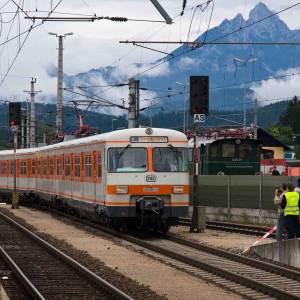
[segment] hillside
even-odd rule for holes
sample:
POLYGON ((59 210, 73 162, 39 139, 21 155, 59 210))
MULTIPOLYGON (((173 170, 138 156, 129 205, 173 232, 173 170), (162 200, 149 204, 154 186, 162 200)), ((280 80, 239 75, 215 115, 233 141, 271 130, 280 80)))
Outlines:
MULTIPOLYGON (((44 132, 48 143, 51 136, 55 133, 56 113, 56 105, 36 103, 37 141, 42 143, 44 132)), ((101 114, 90 110, 84 120, 84 124, 100 128, 101 132, 107 132, 112 130, 112 119, 117 119, 114 123, 114 129, 121 127, 128 127, 127 115, 117 116, 101 114)), ((211 109, 206 121, 203 126, 213 127, 223 125, 235 125, 237 124, 224 120, 225 118, 234 122, 243 123, 243 112, 239 110, 222 111, 211 109)), ((276 103, 267 105, 258 109, 258 123, 260 127, 264 127, 268 124, 273 124, 277 122, 279 117, 288 105, 288 101, 283 101, 276 103)), ((170 128, 182 130, 183 116, 182 112, 171 111, 173 112, 160 112, 152 117, 152 123, 153 127, 170 128)), ((11 133, 11 129, 7 127, 8 121, 8 106, 3 104, 0 108, 0 135, 1 133, 0 146, 1 149, 13 147, 13 138, 11 133)), ((77 129, 78 123, 74 109, 67 106, 64 110, 64 127, 65 133, 69 134, 77 129)), ((137 122, 137 125, 150 125, 151 123, 149 116, 142 114, 140 118, 137 122)), ((253 123, 253 109, 247 111, 247 124, 253 123)), ((189 116, 189 123, 191 127, 193 122, 193 118, 189 116)), ((26 103, 22 102, 22 108, 26 109, 26 103)), ((19 144, 19 148, 21 140, 19 137, 19 144)))

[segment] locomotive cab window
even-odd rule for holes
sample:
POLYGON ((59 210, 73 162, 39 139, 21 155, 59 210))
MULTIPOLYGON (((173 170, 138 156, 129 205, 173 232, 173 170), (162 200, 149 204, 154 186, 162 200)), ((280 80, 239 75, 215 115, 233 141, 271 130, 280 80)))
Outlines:
POLYGON ((235 144, 231 144, 227 143, 229 144, 223 144, 222 147, 222 157, 229 158, 235 157, 235 144))
POLYGON ((252 156, 252 147, 251 145, 246 143, 243 143, 239 145, 239 157, 244 158, 251 158, 252 156))
POLYGON ((210 144, 209 149, 210 147, 210 157, 217 157, 217 153, 218 143, 214 143, 210 144))
POLYGON ((153 151, 153 170, 156 172, 188 172, 188 158, 187 149, 185 148, 180 148, 171 147, 167 148, 154 148, 153 151))
POLYGON ((108 149, 108 172, 146 172, 148 169, 147 152, 147 148, 131 148, 127 147, 125 148, 112 148, 108 149))

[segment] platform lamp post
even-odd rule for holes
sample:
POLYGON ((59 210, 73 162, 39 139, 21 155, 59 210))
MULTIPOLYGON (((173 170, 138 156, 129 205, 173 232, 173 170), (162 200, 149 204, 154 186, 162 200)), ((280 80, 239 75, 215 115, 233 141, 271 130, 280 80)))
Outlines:
POLYGON ((258 60, 255 58, 245 61, 242 60, 237 58, 234 58, 235 63, 236 62, 239 62, 244 63, 244 68, 245 72, 244 75, 244 128, 246 131, 246 124, 247 126, 246 121, 246 90, 247 74, 247 67, 246 69, 247 63, 252 62, 254 62, 258 60))
POLYGON ((190 83, 182 84, 184 83, 178 82, 174 82, 178 85, 179 85, 183 86, 184 90, 184 94, 183 107, 183 116, 184 114, 183 123, 183 133, 185 133, 186 129, 186 120, 188 119, 186 115, 186 87, 190 85, 190 83))
POLYGON ((118 119, 112 119, 112 130, 113 132, 113 126, 114 128, 113 124, 114 126, 113 122, 117 120, 118 119))

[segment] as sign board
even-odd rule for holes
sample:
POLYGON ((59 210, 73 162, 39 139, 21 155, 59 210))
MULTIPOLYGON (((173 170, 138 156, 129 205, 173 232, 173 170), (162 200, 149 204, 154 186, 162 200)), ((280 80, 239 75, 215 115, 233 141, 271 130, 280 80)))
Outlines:
POLYGON ((194 123, 201 122, 205 122, 205 114, 194 114, 194 123))

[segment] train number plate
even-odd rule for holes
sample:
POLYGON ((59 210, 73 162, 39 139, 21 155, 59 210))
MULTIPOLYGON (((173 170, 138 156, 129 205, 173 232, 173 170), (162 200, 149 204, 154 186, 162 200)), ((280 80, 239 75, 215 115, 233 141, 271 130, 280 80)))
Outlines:
POLYGON ((158 192, 159 190, 159 188, 154 188, 150 187, 152 188, 143 188, 143 191, 146 192, 158 192))
POLYGON ((146 182, 156 182, 156 175, 146 175, 146 182))

